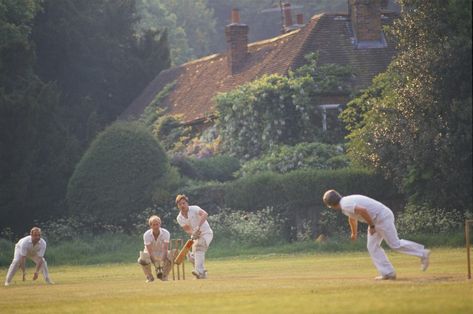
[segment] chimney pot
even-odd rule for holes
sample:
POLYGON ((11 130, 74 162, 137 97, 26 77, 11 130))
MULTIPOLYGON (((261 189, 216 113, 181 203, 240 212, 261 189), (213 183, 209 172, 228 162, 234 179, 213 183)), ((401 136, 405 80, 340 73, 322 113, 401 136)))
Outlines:
POLYGON ((234 8, 232 9, 231 18, 231 23, 234 24, 240 24, 240 13, 238 8, 234 8))

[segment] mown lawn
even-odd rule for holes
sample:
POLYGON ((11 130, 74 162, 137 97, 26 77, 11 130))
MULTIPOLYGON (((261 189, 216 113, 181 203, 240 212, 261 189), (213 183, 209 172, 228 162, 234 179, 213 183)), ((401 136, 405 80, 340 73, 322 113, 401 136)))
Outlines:
MULTIPOLYGON (((189 273, 190 268, 187 264, 187 280, 145 283, 141 270, 137 264, 113 264, 89 266, 70 266, 50 267, 51 277, 57 284, 46 286, 42 280, 21 282, 21 277, 18 273, 11 287, 0 287, 0 313, 229 313, 452 313, 473 313, 473 281, 466 280, 466 253, 464 249, 434 249, 431 258, 431 266, 427 272, 421 272, 418 258, 387 252, 398 271, 398 281, 380 282, 372 280, 376 273, 366 252, 283 255, 268 255, 253 257, 208 260, 209 280, 194 280, 189 273)), ((0 270, 0 277, 5 278, 6 268, 0 270)))

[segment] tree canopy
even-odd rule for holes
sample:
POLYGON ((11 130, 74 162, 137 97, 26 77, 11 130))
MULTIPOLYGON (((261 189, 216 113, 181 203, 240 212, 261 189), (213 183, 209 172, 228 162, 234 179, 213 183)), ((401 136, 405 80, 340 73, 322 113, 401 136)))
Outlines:
POLYGON ((43 221, 66 213, 67 206, 65 199, 68 181, 83 152, 99 131, 116 119, 122 111, 161 70, 169 66, 169 52, 166 32, 158 29, 136 34, 135 27, 137 22, 135 0, 96 0, 92 1, 52 0, 0 0, 0 106, 0 229, 8 227, 21 234, 35 221, 43 221))
POLYGON ((414 203, 424 203, 431 206, 466 210, 472 207, 472 54, 471 1, 434 1, 400 0, 405 9, 404 13, 391 30, 398 42, 399 53, 387 71, 376 79, 373 86, 349 105, 349 109, 342 114, 351 132, 349 136, 349 152, 353 159, 366 166, 373 166, 395 181, 414 203))

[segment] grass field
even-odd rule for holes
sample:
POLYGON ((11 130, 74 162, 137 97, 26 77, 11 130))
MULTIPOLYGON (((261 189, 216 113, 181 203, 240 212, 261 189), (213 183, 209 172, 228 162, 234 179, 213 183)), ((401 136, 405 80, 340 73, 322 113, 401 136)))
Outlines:
MULTIPOLYGON (((209 280, 196 280, 191 277, 187 264, 187 281, 175 281, 146 283, 137 263, 87 266, 66 266, 50 267, 51 277, 57 284, 50 286, 45 285, 41 278, 36 282, 29 281, 21 282, 21 276, 17 273, 12 286, 0 288, 0 313, 7 313, 231 313, 435 313, 473 313, 473 281, 466 279, 466 254, 464 249, 434 249, 431 258, 431 266, 427 272, 421 272, 418 258, 395 253, 388 253, 398 273, 398 280, 378 282, 371 279, 377 274, 366 252, 283 255, 268 255, 253 257, 208 260, 206 267, 209 271, 209 280)), ((1 269, 0 276, 5 277, 6 269, 1 269)))

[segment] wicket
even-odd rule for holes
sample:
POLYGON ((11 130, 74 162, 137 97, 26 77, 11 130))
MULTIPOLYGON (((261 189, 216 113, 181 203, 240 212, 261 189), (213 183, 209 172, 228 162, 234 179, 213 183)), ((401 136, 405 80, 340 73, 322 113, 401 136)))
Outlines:
POLYGON ((471 270, 470 251, 470 226, 473 225, 473 220, 466 220, 465 223, 465 235, 467 254, 467 263, 468 279, 471 279, 471 270))
POLYGON ((177 274, 177 280, 181 280, 181 269, 182 271, 182 280, 185 280, 185 262, 183 262, 179 265, 175 264, 174 261, 175 258, 181 249, 184 243, 182 239, 171 239, 170 242, 169 246, 170 245, 169 249, 172 253, 171 252, 172 258, 172 279, 176 281, 176 272, 177 274), (177 269, 175 272, 175 268, 177 269))

